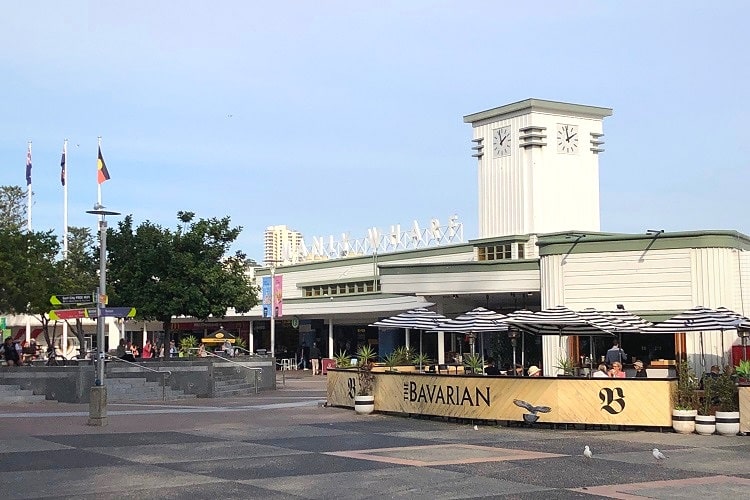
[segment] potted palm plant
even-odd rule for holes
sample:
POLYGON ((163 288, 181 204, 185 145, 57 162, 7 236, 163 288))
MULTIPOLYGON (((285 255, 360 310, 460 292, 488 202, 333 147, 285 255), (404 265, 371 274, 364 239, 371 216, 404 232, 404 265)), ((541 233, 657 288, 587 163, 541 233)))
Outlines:
POLYGON ((556 368, 562 371, 562 375, 557 376, 573 376, 575 367, 575 365, 573 361, 567 358, 559 358, 556 368))
POLYGON ((465 374, 482 374, 484 369, 483 361, 482 357, 478 354, 474 353, 465 355, 463 359, 463 364, 465 368, 465 374))
POLYGON ((432 363, 432 361, 427 354, 423 353, 418 353, 413 355, 411 361, 414 366, 418 368, 420 372, 424 372, 424 368, 432 363))
POLYGON ((675 432, 689 434, 695 432, 695 418, 697 414, 698 402, 698 397, 696 392, 698 385, 694 372, 686 359, 680 360, 676 363, 677 380, 677 385, 673 393, 673 411, 672 409, 673 423, 672 425, 675 432))
POLYGON ((363 345, 358 350, 356 354, 357 358, 357 374, 358 378, 355 399, 355 412, 359 414, 371 414, 374 410, 374 397, 373 393, 374 377, 372 370, 373 366, 373 362, 376 356, 374 349, 368 345, 363 345))
POLYGON ((333 357, 335 364, 336 368, 347 368, 351 367, 351 357, 344 351, 342 350, 333 357))
POLYGON ((700 402, 697 414, 695 418, 695 432, 702 435, 712 435, 716 430, 716 426, 714 402, 715 396, 715 386, 716 380, 712 377, 704 376, 703 383, 704 390, 703 393, 703 398, 700 402))
POLYGON ((724 372, 714 381, 715 393, 719 403, 718 408, 715 414, 716 418, 716 430, 719 434, 727 436, 733 436, 739 433, 740 427, 739 402, 736 385, 731 372, 731 367, 725 367, 724 372))

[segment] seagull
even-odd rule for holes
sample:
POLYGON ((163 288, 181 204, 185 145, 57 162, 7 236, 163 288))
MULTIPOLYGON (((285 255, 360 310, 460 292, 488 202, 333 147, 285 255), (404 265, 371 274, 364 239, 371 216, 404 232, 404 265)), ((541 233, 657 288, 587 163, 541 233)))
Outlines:
POLYGON ((583 455, 587 458, 592 458, 593 456, 593 454, 588 445, 587 444, 584 448, 583 455))
POLYGON ((478 426, 476 425, 474 425, 473 428, 474 430, 478 430, 478 426))
POLYGON ((652 451, 652 454, 654 458, 658 460, 662 460, 667 458, 658 448, 654 448, 652 451))

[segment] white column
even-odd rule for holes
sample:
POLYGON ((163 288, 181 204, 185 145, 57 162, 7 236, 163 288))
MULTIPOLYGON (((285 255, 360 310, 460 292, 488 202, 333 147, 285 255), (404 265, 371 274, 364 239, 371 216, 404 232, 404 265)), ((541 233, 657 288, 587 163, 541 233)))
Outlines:
POLYGON ((408 348, 410 347, 410 329, 406 328, 408 329, 405 329, 405 347, 408 348))
POLYGON ((329 319, 328 330, 328 358, 334 358, 334 329, 333 318, 329 319))
POLYGON ((67 322, 63 322, 62 339, 62 351, 63 353, 67 353, 68 343, 68 326, 67 322))
POLYGON ((254 326, 254 321, 250 319, 249 324, 249 329, 248 346, 248 350, 250 353, 254 353, 254 330, 253 332, 254 326))
POLYGON ((437 333, 438 351, 437 349, 438 355, 438 361, 437 359, 438 364, 445 364, 445 349, 444 342, 445 332, 439 331, 437 333))

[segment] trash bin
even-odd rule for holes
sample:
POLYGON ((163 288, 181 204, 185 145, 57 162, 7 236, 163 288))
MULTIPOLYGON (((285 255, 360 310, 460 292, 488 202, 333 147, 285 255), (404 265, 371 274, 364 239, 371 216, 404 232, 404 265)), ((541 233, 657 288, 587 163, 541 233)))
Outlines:
POLYGON ((327 370, 330 368, 334 368, 336 367, 336 363, 335 359, 329 358, 323 358, 321 362, 321 367, 322 373, 323 375, 327 374, 327 370))

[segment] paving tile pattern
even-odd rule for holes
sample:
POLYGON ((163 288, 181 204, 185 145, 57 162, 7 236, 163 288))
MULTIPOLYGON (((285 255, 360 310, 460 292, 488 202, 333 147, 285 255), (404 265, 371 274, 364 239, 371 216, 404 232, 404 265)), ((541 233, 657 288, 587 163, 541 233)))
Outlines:
POLYGON ((686 436, 671 433, 485 426, 457 422, 385 415, 357 416, 351 410, 322 407, 324 380, 287 380, 287 388, 254 397, 157 405, 110 406, 110 424, 104 428, 87 427, 83 406, 0 407, 0 466, 3 473, 2 498, 150 499, 161 498, 217 499, 262 498, 444 499, 461 498, 531 499, 658 498, 741 498, 750 490, 750 437, 686 436), (650 455, 655 446, 670 458, 658 462, 650 455), (582 457, 583 445, 592 447, 594 458, 582 457))

